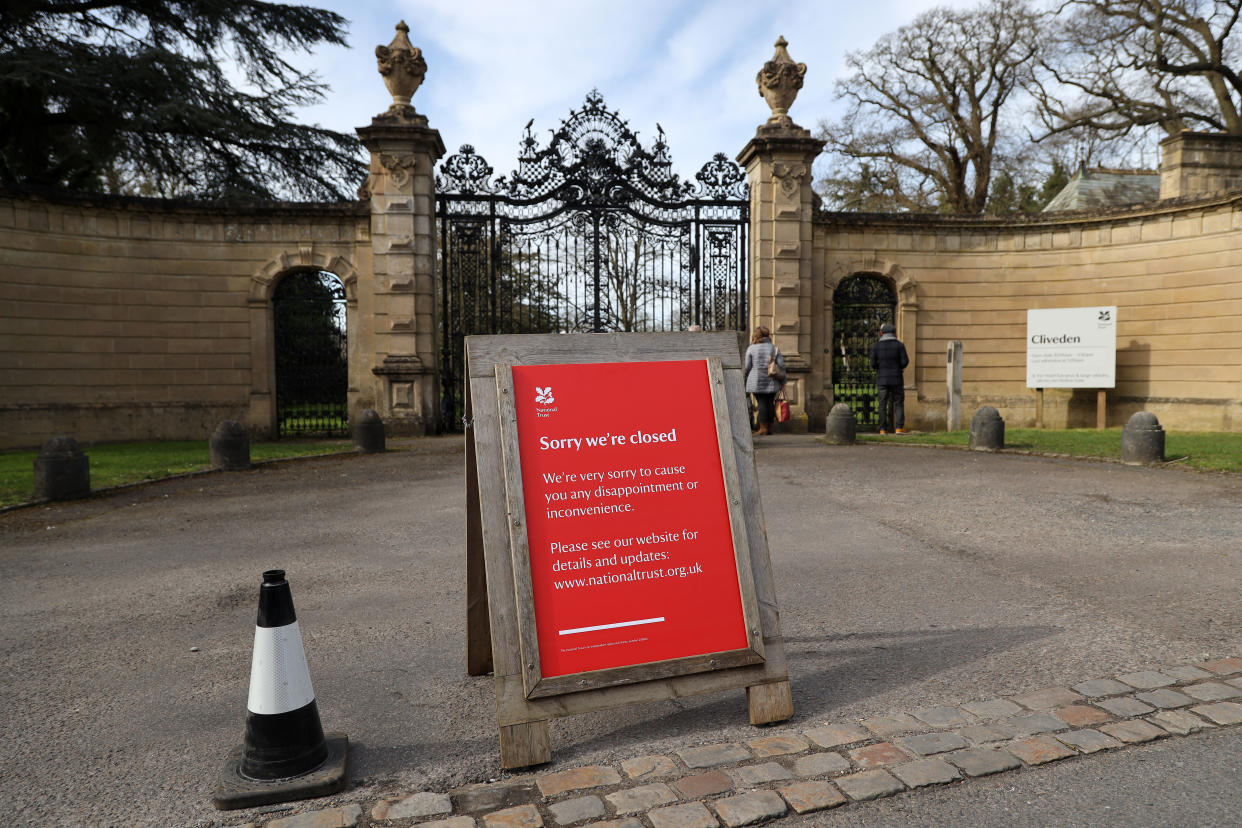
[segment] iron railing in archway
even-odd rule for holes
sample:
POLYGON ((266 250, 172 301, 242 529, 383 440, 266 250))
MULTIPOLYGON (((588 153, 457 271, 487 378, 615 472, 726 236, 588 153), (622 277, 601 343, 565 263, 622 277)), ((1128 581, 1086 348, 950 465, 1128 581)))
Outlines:
POLYGON ((875 372, 870 363, 870 349, 880 336, 879 329, 884 322, 895 322, 896 298, 892 286, 880 276, 861 274, 845 278, 834 291, 833 314, 833 404, 844 402, 850 406, 860 430, 873 431, 879 428, 878 402, 875 372))
POLYGON ((345 292, 339 280, 331 272, 305 271, 286 275, 277 285, 272 298, 275 348, 277 433, 279 437, 304 436, 347 436, 349 432, 347 399, 348 373, 345 292))
POLYGON ((706 330, 744 330, 747 324, 748 189, 742 169, 720 152, 698 172, 694 182, 682 181, 674 171, 662 128, 650 149, 641 145, 634 131, 593 91, 541 148, 528 122, 516 169, 508 178, 492 179, 493 169, 467 144, 442 164, 436 180, 439 244, 442 423, 452 431, 461 428, 464 380, 464 337, 472 334, 684 330, 695 324, 706 330))

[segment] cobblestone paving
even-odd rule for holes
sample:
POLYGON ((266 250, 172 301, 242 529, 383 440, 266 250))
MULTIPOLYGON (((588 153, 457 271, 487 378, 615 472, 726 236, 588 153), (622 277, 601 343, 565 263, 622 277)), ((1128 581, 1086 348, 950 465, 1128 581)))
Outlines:
POLYGON ((1205 730, 1242 724, 1242 658, 1235 657, 1089 679, 1069 687, 1044 688, 1002 699, 968 701, 959 706, 900 712, 855 723, 832 722, 760 736, 746 742, 687 747, 664 755, 633 757, 617 764, 516 773, 503 780, 444 792, 422 791, 392 792, 365 802, 345 802, 349 795, 223 816, 212 825, 260 828, 372 828, 376 826, 435 828, 735 828, 836 807, 867 807, 859 803, 894 795, 917 795, 918 790, 1031 767, 1205 730))

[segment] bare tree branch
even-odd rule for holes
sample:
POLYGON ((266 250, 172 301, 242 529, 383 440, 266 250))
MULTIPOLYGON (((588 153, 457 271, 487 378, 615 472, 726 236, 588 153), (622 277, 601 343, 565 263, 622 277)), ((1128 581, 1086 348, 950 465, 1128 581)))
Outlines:
POLYGON ((320 44, 344 44, 346 20, 334 12, 299 5, 247 0, 10 0, 0 5, 0 182, 7 184, 217 198, 270 198, 349 199, 365 170, 357 137, 297 122, 295 110, 322 99, 326 88, 313 74, 300 71, 282 56, 291 50, 306 51, 320 44), (246 83, 233 83, 229 67, 241 71, 246 83))
POLYGON ((846 56, 853 75, 837 84, 837 98, 848 102, 847 114, 835 122, 821 122, 819 129, 834 169, 820 182, 822 194, 835 204, 858 203, 874 207, 880 200, 876 187, 885 187, 891 199, 889 209, 943 210, 977 214, 984 209, 997 156, 1009 152, 1009 122, 1016 111, 1015 94, 1031 84, 1031 70, 1042 57, 1041 16, 1026 0, 990 0, 969 11, 939 8, 923 13, 910 24, 880 39, 871 49, 846 56), (854 196, 845 187, 850 169, 867 174, 854 196))
POLYGON ((1157 126, 1168 134, 1197 128, 1242 135, 1242 43, 1232 36, 1242 8, 1242 0, 1069 0, 1061 8, 1056 28, 1048 34, 1057 47, 1049 51, 1041 65, 1045 74, 1029 87, 1040 106, 1040 115, 1049 135, 1080 128, 1122 135, 1137 127, 1157 126))

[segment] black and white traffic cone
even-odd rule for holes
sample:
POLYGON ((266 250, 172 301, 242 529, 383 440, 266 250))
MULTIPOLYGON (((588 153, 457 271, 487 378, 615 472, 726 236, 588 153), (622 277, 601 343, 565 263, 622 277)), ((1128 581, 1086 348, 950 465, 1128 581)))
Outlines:
POLYGON ((217 809, 235 809, 328 795, 345 789, 347 782, 348 737, 340 733, 323 733, 288 582, 282 569, 263 572, 254 644, 244 744, 230 754, 212 800, 217 809))

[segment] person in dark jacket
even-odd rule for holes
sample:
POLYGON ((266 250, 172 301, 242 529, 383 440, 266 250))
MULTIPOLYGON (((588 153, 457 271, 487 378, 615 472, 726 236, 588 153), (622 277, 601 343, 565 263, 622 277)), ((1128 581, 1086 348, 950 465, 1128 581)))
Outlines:
POLYGON ((906 434, 904 419, 904 381, 903 372, 909 362, 905 346, 895 336, 895 325, 885 322, 880 327, 881 337, 872 347, 870 357, 871 366, 876 372, 880 429, 881 434, 888 434, 894 425, 897 434, 906 434))
POLYGON ((745 352, 744 369, 745 391, 754 395, 758 411, 758 435, 771 435, 771 426, 775 418, 775 397, 782 387, 783 383, 768 375, 768 364, 774 358, 783 375, 785 368, 784 357, 771 341, 769 328, 762 326, 757 326, 752 334, 751 343, 745 352))

